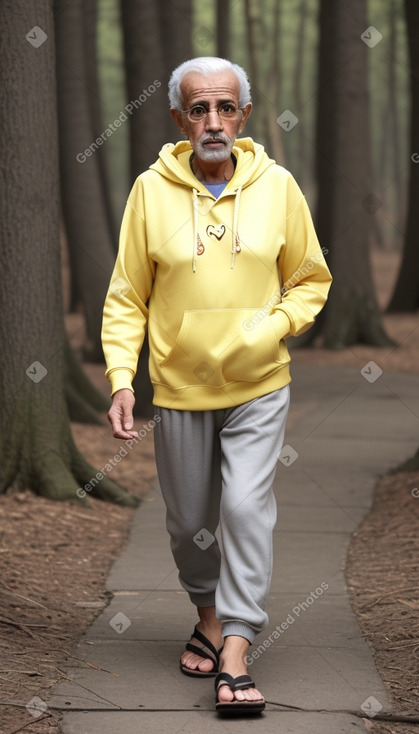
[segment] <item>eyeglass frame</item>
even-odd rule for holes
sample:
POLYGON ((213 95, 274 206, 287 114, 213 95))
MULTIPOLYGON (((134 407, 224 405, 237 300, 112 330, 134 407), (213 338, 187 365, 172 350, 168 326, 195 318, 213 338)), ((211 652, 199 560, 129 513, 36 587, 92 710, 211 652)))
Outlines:
POLYGON ((224 102, 219 104, 216 108, 212 108, 212 110, 209 108, 205 111, 205 115, 198 119, 194 119, 189 116, 189 114, 193 109, 197 107, 201 107, 205 109, 204 103, 197 103, 188 109, 184 110, 180 110, 181 114, 187 114, 188 120, 192 123, 198 123, 203 121, 207 119, 209 114, 213 111, 216 111, 219 119, 228 120, 233 120, 237 118, 233 117, 224 117, 220 115, 219 108, 229 104, 235 107, 235 113, 239 112, 243 113, 243 111, 247 105, 241 107, 237 107, 231 102, 224 102))

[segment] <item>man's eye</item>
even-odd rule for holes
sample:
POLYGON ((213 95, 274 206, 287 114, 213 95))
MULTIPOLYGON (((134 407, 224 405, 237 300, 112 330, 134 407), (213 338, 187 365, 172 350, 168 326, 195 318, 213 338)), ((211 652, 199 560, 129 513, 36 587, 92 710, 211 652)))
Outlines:
POLYGON ((196 106, 191 108, 190 113, 191 117, 195 116, 199 117, 206 114, 206 109, 202 106, 198 105, 196 106))
POLYGON ((219 111, 220 111, 225 114, 232 114, 236 112, 236 109, 234 105, 229 103, 227 103, 225 104, 220 106, 219 111))

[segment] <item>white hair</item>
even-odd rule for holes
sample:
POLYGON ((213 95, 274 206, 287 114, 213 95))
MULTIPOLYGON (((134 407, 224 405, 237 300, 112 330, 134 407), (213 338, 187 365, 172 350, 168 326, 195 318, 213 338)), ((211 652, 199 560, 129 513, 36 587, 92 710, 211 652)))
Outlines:
POLYGON ((181 88, 181 84, 184 76, 190 72, 196 72, 205 76, 224 71, 233 71, 237 78, 239 83, 239 104, 242 107, 251 102, 250 85, 247 75, 243 68, 229 60, 217 57, 198 57, 186 61, 181 64, 172 72, 168 86, 168 94, 171 108, 182 110, 183 106, 181 88))

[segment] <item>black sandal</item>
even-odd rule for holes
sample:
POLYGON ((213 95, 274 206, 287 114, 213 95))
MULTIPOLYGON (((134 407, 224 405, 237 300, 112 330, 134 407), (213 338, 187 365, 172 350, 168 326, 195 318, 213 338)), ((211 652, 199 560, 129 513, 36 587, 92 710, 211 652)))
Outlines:
POLYGON ((231 715, 242 714, 259 714, 265 709, 265 703, 264 699, 258 699, 254 701, 240 701, 235 698, 229 702, 219 700, 218 695, 219 690, 223 685, 227 685, 233 693, 237 690, 244 690, 257 687, 249 675, 244 675, 234 678, 230 675, 226 673, 220 673, 216 678, 215 682, 216 698, 216 709, 218 713, 231 715))
POLYGON ((202 643, 202 648, 190 642, 186 643, 186 650, 194 653, 205 659, 209 659, 213 661, 214 665, 213 669, 209 672, 198 670, 200 668, 192 669, 180 662, 180 671, 186 675, 197 677, 212 677, 218 674, 219 658, 222 648, 218 652, 216 649, 208 638, 204 635, 195 626, 191 639, 195 638, 202 643))

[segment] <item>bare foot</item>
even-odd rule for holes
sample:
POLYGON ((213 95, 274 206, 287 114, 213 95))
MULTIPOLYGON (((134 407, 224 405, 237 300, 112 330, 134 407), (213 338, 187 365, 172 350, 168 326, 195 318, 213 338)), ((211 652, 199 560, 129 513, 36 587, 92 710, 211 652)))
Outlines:
MULTIPOLYGON (((200 619, 196 626, 199 631, 208 638, 217 651, 223 646, 223 639, 221 633, 221 622, 215 618, 215 607, 208 607, 206 608, 198 608, 200 619)), ((190 651, 186 650, 183 654, 180 659, 181 664, 192 670, 198 669, 204 673, 210 673, 214 668, 214 663, 211 659, 202 657, 190 651)), ((194 637, 189 641, 193 644, 201 647, 202 643, 194 637)))
MULTIPOLYGON (((230 674, 234 678, 247 674, 247 668, 245 660, 249 645, 249 641, 242 637, 233 635, 225 638, 225 642, 223 651, 220 657, 220 671, 230 674)), ((220 702, 230 702, 235 699, 238 701, 265 701, 262 693, 256 688, 250 688, 233 692, 227 685, 219 687, 218 698, 220 702)))

